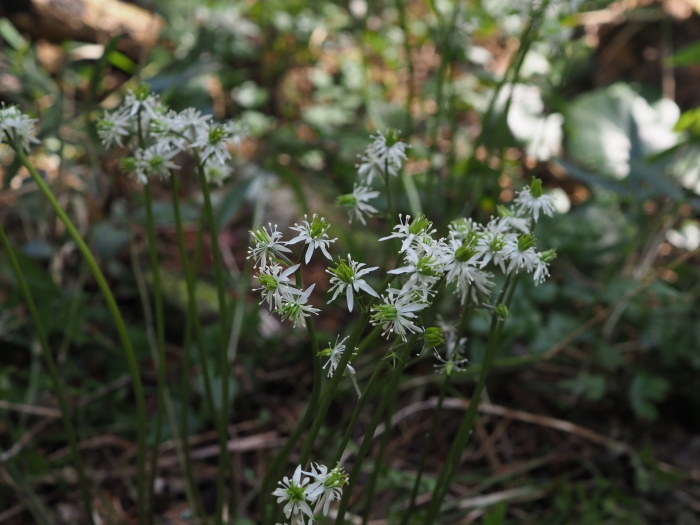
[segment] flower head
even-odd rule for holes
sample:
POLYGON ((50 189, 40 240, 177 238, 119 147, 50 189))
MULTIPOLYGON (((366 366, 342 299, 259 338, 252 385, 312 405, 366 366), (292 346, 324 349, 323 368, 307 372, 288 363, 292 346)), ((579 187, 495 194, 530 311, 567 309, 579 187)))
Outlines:
POLYGON ((284 301, 289 301, 293 296, 302 294, 302 291, 294 287, 290 283, 290 276, 301 266, 298 264, 285 269, 280 265, 276 263, 272 264, 260 269, 260 274, 256 277, 262 287, 253 290, 261 290, 263 301, 260 303, 267 301, 271 311, 274 305, 276 310, 282 307, 284 301))
POLYGON ((311 472, 306 473, 314 479, 308 486, 308 497, 316 502, 314 512, 318 512, 319 508, 323 505, 322 514, 327 517, 331 501, 340 500, 343 492, 343 486, 348 483, 348 477, 343 468, 338 465, 329 471, 327 467, 316 463, 311 464, 311 472))
POLYGON ((0 142, 6 142, 11 141, 17 146, 27 150, 30 144, 39 142, 34 136, 34 129, 37 119, 32 119, 27 116, 16 106, 3 106, 0 109, 0 142))
POLYGON ((368 273, 379 267, 362 268, 367 265, 352 260, 352 258, 348 253, 348 258, 349 264, 342 258, 335 267, 325 270, 333 276, 330 278, 331 287, 328 292, 333 292, 333 296, 329 302, 335 300, 340 293, 345 292, 347 300, 348 311, 352 312, 354 304, 353 292, 357 293, 361 290, 375 297, 379 297, 377 293, 370 287, 362 277, 368 273))
POLYGON ((337 198, 337 205, 347 209, 350 223, 356 218, 364 225, 366 222, 364 216, 378 213, 378 210, 368 204, 368 201, 379 196, 379 191, 371 191, 369 187, 355 184, 352 193, 342 195, 337 198))
POLYGON ((328 245, 338 239, 329 239, 326 232, 331 225, 325 219, 314 214, 310 223, 307 219, 307 215, 304 216, 304 220, 301 225, 296 223, 291 229, 300 233, 285 244, 290 245, 295 244, 299 242, 303 242, 308 245, 305 257, 305 263, 308 264, 311 258, 314 249, 319 248, 328 259, 332 259, 327 249, 328 245))
POLYGON ((302 327, 306 326, 305 318, 313 314, 317 315, 320 310, 306 303, 316 284, 312 284, 307 290, 297 294, 292 294, 282 299, 281 305, 275 311, 280 314, 283 320, 291 319, 294 328, 298 324, 302 327))
POLYGON ((552 216, 554 212, 554 202, 552 196, 543 194, 542 183, 540 179, 534 178, 529 187, 524 188, 513 201, 518 205, 520 211, 524 211, 532 214, 535 222, 538 221, 540 211, 548 216, 552 216))
POLYGON ((357 166, 359 176, 367 186, 371 185, 374 177, 380 178, 385 175, 397 176, 399 171, 403 167, 403 162, 407 159, 406 150, 409 146, 399 140, 399 132, 395 130, 390 130, 384 135, 381 131, 370 137, 373 139, 371 143, 360 157, 361 162, 357 166))
POLYGON ((304 514, 313 522, 313 512, 308 502, 309 498, 309 487, 305 486, 309 483, 309 478, 305 477, 302 480, 302 472, 300 464, 296 469, 291 480, 286 476, 278 483, 279 487, 272 492, 272 495, 277 497, 277 503, 286 502, 283 508, 286 518, 290 519, 293 515, 296 522, 303 524, 305 520, 304 514))
POLYGON ((423 329, 414 323, 416 317, 416 313, 426 308, 428 303, 415 299, 408 294, 401 294, 399 290, 390 287, 382 298, 384 303, 376 305, 372 308, 371 324, 376 325, 381 324, 384 331, 382 335, 386 335, 390 333, 396 333, 405 341, 407 340, 406 335, 409 332, 414 333, 423 332, 423 329))
MULTIPOLYGON (((338 335, 335 345, 332 345, 329 341, 329 348, 320 351, 317 355, 324 357, 328 357, 328 361, 323 366, 324 370, 328 365, 328 377, 332 377, 346 349, 345 343, 349 337, 348 335, 340 341, 338 335)), ((351 374, 355 374, 354 368, 348 363, 345 370, 351 374)), ((353 355, 357 354, 353 351, 353 355)))
POLYGON ((254 258, 254 266, 260 266, 260 270, 264 270, 268 263, 268 257, 278 252, 291 252, 290 248, 286 248, 280 240, 282 236, 281 232, 277 231, 277 225, 273 225, 268 222, 269 232, 263 225, 249 231, 249 233, 256 246, 248 248, 248 254, 247 258, 254 258))

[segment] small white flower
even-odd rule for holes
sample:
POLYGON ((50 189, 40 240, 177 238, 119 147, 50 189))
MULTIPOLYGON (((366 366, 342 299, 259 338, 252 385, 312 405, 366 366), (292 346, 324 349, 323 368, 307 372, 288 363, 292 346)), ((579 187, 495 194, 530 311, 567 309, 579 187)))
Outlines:
POLYGON ((303 241, 307 246, 305 258, 305 263, 308 264, 315 249, 319 248, 328 259, 332 259, 327 249, 328 245, 338 239, 329 239, 326 232, 331 225, 325 219, 314 214, 310 223, 307 221, 307 215, 304 216, 304 220, 301 225, 296 223, 291 229, 300 233, 285 244, 290 245, 303 241))
POLYGON ((381 178, 385 175, 397 176, 399 171, 403 167, 403 162, 407 159, 406 150, 409 146, 399 140, 399 134, 395 131, 389 131, 385 136, 381 131, 369 138, 373 139, 371 143, 360 157, 360 164, 357 165, 359 176, 368 187, 375 177, 381 178))
POLYGON ((356 217, 364 226, 366 223, 364 216, 366 215, 370 216, 378 213, 377 209, 367 203, 371 199, 378 197, 380 193, 377 191, 371 191, 369 187, 355 184, 352 193, 339 196, 337 200, 337 205, 348 210, 349 220, 351 224, 356 217))
POLYGON ((419 245, 419 249, 409 246, 404 255, 404 266, 389 271, 388 273, 397 275, 408 274, 408 279, 404 284, 400 294, 408 294, 415 293, 427 299, 434 285, 442 278, 444 271, 444 247, 442 243, 434 241, 430 238, 431 244, 426 243, 419 245))
POLYGON ((390 235, 379 239, 379 241, 389 240, 395 238, 403 241, 399 253, 406 251, 411 244, 415 242, 422 243, 424 237, 430 237, 436 230, 432 229, 432 222, 427 219, 422 213, 410 222, 410 215, 405 215, 405 222, 401 213, 399 216, 399 224, 393 228, 394 232, 390 235))
POLYGON ((262 286, 258 288, 253 289, 253 291, 261 290, 263 301, 260 303, 267 301, 270 310, 281 308, 285 300, 289 301, 293 295, 300 295, 302 292, 288 283, 291 283, 290 276, 299 268, 299 264, 290 267, 284 270, 282 266, 276 263, 261 268, 257 279, 262 286))
POLYGON ((124 111, 116 111, 109 114, 105 112, 103 118, 97 122, 97 133, 105 147, 110 147, 115 144, 123 146, 122 140, 134 133, 132 129, 134 118, 124 111))
POLYGON ((289 320, 293 322, 293 327, 296 327, 298 323, 302 327, 306 326, 305 318, 312 314, 316 315, 321 311, 307 304, 308 299, 315 286, 315 282, 306 290, 298 294, 292 294, 282 300, 282 305, 274 311, 281 315, 282 320, 289 320))
POLYGON ((231 155, 228 149, 228 143, 233 143, 237 145, 241 142, 244 132, 240 124, 228 120, 225 124, 208 122, 196 128, 198 135, 196 139, 191 143, 190 147, 198 151, 201 162, 205 162, 212 157, 216 158, 222 165, 231 159, 231 155))
MULTIPOLYGON (((324 370, 328 365, 328 377, 332 377, 346 349, 345 343, 349 337, 348 335, 340 341, 338 335, 335 345, 332 345, 329 341, 329 347, 319 352, 319 355, 323 357, 328 357, 328 361, 322 367, 324 370)), ((354 375, 356 370, 348 363, 346 366, 346 371, 354 375)), ((356 356, 356 351, 352 353, 356 356)))
POLYGON ((377 293, 370 287, 362 277, 372 271, 378 269, 378 267, 363 268, 366 263, 360 263, 352 260, 352 257, 348 254, 349 265, 342 258, 335 268, 327 269, 326 272, 332 275, 330 282, 332 286, 328 291, 334 293, 329 302, 334 301, 341 292, 345 291, 347 302, 348 310, 352 312, 354 304, 353 290, 356 294, 361 290, 375 297, 379 297, 377 293))
POLYGON ((248 249, 248 254, 247 258, 253 258, 255 267, 259 266, 263 271, 268 263, 268 257, 278 252, 291 252, 290 248, 286 248, 280 240, 282 236, 281 232, 277 231, 277 225, 268 224, 269 228, 269 233, 264 226, 260 226, 249 232, 256 245, 248 249))
POLYGON ((210 183, 221 186, 224 180, 231 176, 232 170, 231 166, 227 163, 220 163, 217 157, 210 157, 210 159, 204 163, 203 170, 204 168, 205 179, 210 183))
POLYGON ((158 142, 157 143, 145 149, 139 149, 136 153, 136 166, 135 175, 138 181, 143 184, 147 184, 150 177, 157 176, 164 179, 170 177, 170 170, 179 168, 171 159, 179 152, 176 150, 172 150, 166 142, 158 142))
POLYGON ((397 333, 405 342, 407 332, 416 333, 423 332, 423 328, 416 325, 413 321, 416 317, 416 313, 426 308, 428 303, 415 300, 408 295, 401 294, 399 290, 388 288, 386 295, 382 296, 383 304, 376 305, 372 309, 371 324, 376 325, 381 324, 384 331, 382 335, 388 336, 389 333, 397 333))
POLYGON ((467 286, 473 281, 475 272, 478 270, 478 252, 475 247, 475 239, 465 240, 453 238, 447 242, 448 248, 445 259, 446 283, 455 283, 458 291, 463 287, 467 286))
POLYGON ((272 495, 277 497, 277 503, 286 502, 283 508, 285 515, 288 521, 293 515, 297 525, 303 525, 305 520, 304 514, 313 522, 313 512, 308 502, 309 487, 305 487, 309 482, 309 478, 305 477, 302 481, 302 472, 300 464, 296 469, 291 480, 286 476, 278 483, 279 487, 272 492, 272 495))
POLYGON ((523 189, 513 201, 518 205, 520 211, 524 211, 532 214, 535 222, 538 221, 540 210, 544 214, 551 217, 555 212, 554 201, 551 195, 547 195, 543 194, 542 185, 541 180, 534 178, 529 186, 523 189))
POLYGON ((21 147, 25 150, 29 149, 30 144, 39 142, 34 136, 36 119, 32 119, 20 111, 17 106, 3 106, 0 109, 0 142, 12 141, 17 146, 21 147))
POLYGON ((535 241, 531 235, 521 235, 517 237, 513 235, 508 237, 503 252, 504 256, 510 261, 506 273, 509 274, 514 271, 518 271, 524 268, 527 272, 531 272, 534 268, 537 261, 540 260, 534 247, 535 241))
POLYGON ((328 515, 329 508, 332 501, 339 500, 342 496, 343 490, 342 486, 348 483, 347 476, 341 466, 337 466, 329 471, 326 466, 316 463, 311 465, 311 472, 305 472, 314 478, 308 488, 308 496, 310 500, 317 501, 313 512, 317 512, 323 506, 322 512, 324 516, 328 515))
POLYGON ((502 272, 506 272, 505 264, 506 260, 506 256, 504 250, 506 246, 508 239, 515 237, 513 234, 507 234, 496 231, 486 230, 480 234, 477 240, 476 249, 480 255, 480 264, 482 268, 491 262, 500 267, 502 272))

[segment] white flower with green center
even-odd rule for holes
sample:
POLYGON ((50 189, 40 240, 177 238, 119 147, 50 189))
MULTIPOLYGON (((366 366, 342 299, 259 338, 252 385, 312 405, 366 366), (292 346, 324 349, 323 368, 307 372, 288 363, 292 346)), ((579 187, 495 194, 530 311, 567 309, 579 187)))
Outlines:
POLYGON ((27 115, 23 114, 17 106, 2 106, 0 109, 0 142, 12 143, 16 146, 28 150, 31 143, 36 143, 40 142, 34 137, 36 119, 30 119, 27 115))
POLYGON ((553 198, 549 195, 543 194, 542 181, 534 177, 529 187, 523 189, 513 201, 518 205, 520 211, 524 211, 532 214, 535 222, 538 221, 540 211, 544 214, 551 217, 555 211, 553 198))
POLYGON ((277 225, 273 225, 268 222, 269 232, 264 226, 260 226, 248 232, 256 245, 249 248, 247 258, 254 258, 254 267, 259 266, 261 270, 264 270, 268 263, 268 258, 278 253, 288 253, 292 251, 279 241, 282 236, 281 232, 277 231, 277 225))
POLYGON ((309 499, 316 502, 314 512, 318 512, 322 505, 322 514, 327 517, 331 502, 338 500, 342 497, 343 490, 343 486, 348 483, 348 477, 343 468, 338 465, 329 471, 326 466, 312 463, 311 468, 311 472, 305 472, 314 479, 309 485, 307 490, 309 499))
POLYGON ((326 232, 331 225, 325 219, 314 214, 310 223, 307 219, 307 215, 304 216, 304 220, 301 225, 296 223, 291 229, 300 233, 285 244, 292 245, 302 241, 307 245, 305 257, 305 263, 308 264, 315 249, 319 248, 328 259, 333 259, 326 247, 332 242, 338 239, 330 239, 326 232))
POLYGON ((401 294, 416 293, 427 299, 434 285, 442 278, 444 271, 444 251, 443 243, 428 238, 429 242, 421 242, 419 249, 409 246, 404 255, 404 266, 389 271, 388 273, 397 275, 408 274, 408 278, 401 290, 401 294))
POLYGON ((458 291, 463 287, 467 286, 473 281, 479 260, 479 253, 476 248, 477 235, 473 233, 467 240, 463 240, 455 238, 450 239, 447 244, 449 248, 446 253, 445 261, 446 281, 448 284, 455 283, 458 291))
POLYGON ((487 229, 478 236, 476 248, 480 255, 480 264, 482 268, 491 262, 495 265, 499 266, 504 273, 506 272, 505 261, 506 263, 506 256, 504 251, 509 238, 514 238, 515 234, 507 234, 487 229))
POLYGON ((97 131, 102 143, 105 147, 110 147, 114 144, 123 146, 123 139, 128 137, 133 133, 133 129, 134 118, 124 111, 116 111, 109 114, 106 111, 102 119, 98 120, 97 125, 97 131))
POLYGON ((395 238, 403 241, 399 253, 406 251, 411 244, 415 242, 423 242, 425 237, 430 237, 436 230, 432 229, 432 222, 427 219, 424 214, 419 214, 416 218, 411 221, 410 215, 405 215, 405 222, 401 213, 399 216, 399 224, 393 228, 394 232, 390 235, 379 239, 379 241, 389 240, 395 238))
POLYGON ((326 269, 326 272, 332 275, 330 282, 332 286, 329 290, 333 295, 329 302, 335 301, 339 294, 345 292, 349 311, 352 312, 354 305, 354 299, 353 292, 357 293, 361 290, 375 297, 379 297, 377 293, 370 287, 362 277, 372 271, 378 269, 378 267, 362 268, 367 265, 352 260, 352 257, 348 254, 349 265, 344 259, 341 259, 335 268, 326 269))
POLYGON ((306 291, 283 298, 281 306, 274 311, 281 315, 282 320, 289 320, 293 322, 293 328, 298 324, 302 327, 306 326, 305 318, 312 314, 316 315, 321 311, 306 303, 315 286, 314 282, 306 291))
POLYGON ((170 149, 168 144, 163 142, 159 142, 143 150, 143 149, 136 150, 136 166, 134 172, 136 179, 143 184, 147 184, 150 177, 156 176, 164 179, 170 177, 170 170, 180 168, 171 160, 179 151, 170 149))
POLYGON ((296 469, 291 480, 286 476, 278 483, 279 487, 272 492, 273 496, 277 497, 277 503, 286 502, 283 508, 283 512, 288 520, 293 517, 297 524, 304 524, 305 516, 309 518, 310 522, 313 522, 313 512, 308 502, 309 498, 309 487, 305 486, 309 483, 309 478, 305 477, 302 481, 302 472, 300 464, 296 469))
POLYGON ((385 176, 397 176, 404 162, 407 158, 406 154, 406 150, 409 146, 399 140, 399 133, 394 130, 389 130, 386 135, 380 132, 373 136, 370 136, 373 140, 360 157, 360 164, 357 165, 358 171, 358 175, 367 186, 371 185, 374 178, 381 178, 385 176))
POLYGON ((382 325, 383 331, 382 335, 387 336, 391 333, 395 333, 405 341, 407 340, 406 334, 423 332, 424 329, 415 324, 416 313, 424 309, 429 305, 427 302, 417 301, 409 295, 401 294, 398 289, 389 288, 386 294, 382 296, 384 303, 373 306, 372 309, 371 323, 374 325, 382 325))
POLYGON ((256 278, 262 287, 253 289, 253 291, 261 290, 263 301, 260 303, 267 301, 271 311, 273 307, 276 309, 282 308, 284 300, 290 300, 293 296, 302 294, 302 291, 291 285, 290 277, 301 266, 298 264, 285 269, 280 265, 275 262, 261 269, 260 273, 256 278))
POLYGON ((377 198, 381 194, 377 191, 373 191, 368 187, 355 184, 352 193, 339 196, 336 202, 338 206, 347 209, 350 223, 356 218, 364 225, 366 224, 364 216, 366 215, 370 216, 378 213, 377 209, 367 203, 371 199, 377 198))
MULTIPOLYGON (((332 345, 329 341, 329 348, 320 351, 318 355, 322 357, 327 357, 328 361, 321 367, 325 370, 328 366, 328 377, 332 377, 346 349, 345 343, 349 337, 348 335, 340 341, 338 335, 335 345, 332 345)), ((356 370, 348 363, 346 367, 346 372, 354 375, 356 370)), ((353 351, 353 355, 357 354, 353 351)))
POLYGON ((528 273, 534 269, 536 262, 540 260, 535 249, 535 237, 529 235, 509 236, 503 251, 504 256, 510 261, 506 273, 510 274, 514 271, 519 271, 524 268, 528 273))
POLYGON ((556 249, 552 249, 538 254, 538 257, 535 263, 533 278, 536 285, 541 284, 549 275, 548 265, 556 258, 556 249))
POLYGON ((225 164, 232 158, 228 148, 228 143, 240 144, 244 133, 241 125, 232 121, 227 121, 226 124, 207 122, 206 125, 202 125, 197 128, 198 134, 197 138, 191 144, 191 148, 199 152, 200 162, 205 162, 215 157, 220 163, 225 164))

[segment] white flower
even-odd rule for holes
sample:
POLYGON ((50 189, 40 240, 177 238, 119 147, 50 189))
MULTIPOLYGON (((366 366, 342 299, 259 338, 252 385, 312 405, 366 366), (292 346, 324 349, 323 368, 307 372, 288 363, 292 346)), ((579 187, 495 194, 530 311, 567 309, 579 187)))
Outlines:
POLYGON ((475 303, 479 301, 479 295, 484 296, 488 296, 494 283, 491 279, 493 278, 493 274, 481 269, 475 269, 470 272, 471 280, 470 285, 461 287, 460 300, 462 305, 466 304, 468 298, 475 303))
POLYGON ((314 214, 310 224, 307 220, 307 215, 305 215, 302 225, 296 224, 289 229, 299 232, 299 235, 290 240, 285 244, 290 245, 303 241, 307 246, 305 258, 305 263, 308 264, 314 249, 319 248, 328 259, 332 259, 327 249, 328 245, 338 239, 329 239, 326 232, 331 225, 325 219, 314 214))
POLYGON ((327 517, 331 501, 340 500, 343 492, 343 485, 348 483, 347 476, 341 466, 335 467, 329 471, 326 466, 312 463, 311 468, 311 472, 305 472, 314 478, 307 490, 309 499, 317 502, 313 512, 318 512, 319 508, 323 506, 322 514, 327 517))
POLYGON ((220 163, 217 157, 210 157, 210 159, 205 162, 203 167, 206 181, 212 183, 218 186, 221 186, 224 180, 228 178, 232 173, 232 169, 228 163, 220 163))
POLYGON ((504 251, 508 239, 516 236, 512 234, 507 234, 495 231, 486 230, 480 234, 477 240, 476 249, 480 255, 480 264, 483 269, 490 262, 500 267, 502 272, 506 271, 505 265, 506 257, 504 251))
POLYGON ((478 262, 478 253, 475 247, 475 238, 464 240, 453 238, 447 242, 448 248, 445 258, 446 283, 456 283, 457 290, 469 285, 473 281, 478 262))
POLYGON ((409 146, 398 139, 398 132, 393 131, 389 131, 385 137, 380 131, 376 135, 369 137, 374 140, 360 157, 361 162, 357 165, 359 177, 363 180, 364 184, 370 186, 375 176, 379 178, 385 175, 397 176, 399 171, 407 157, 405 151, 409 146))
POLYGON ((171 159, 179 152, 170 148, 166 142, 158 142, 144 150, 141 149, 137 150, 136 155, 137 160, 135 174, 138 181, 144 184, 148 184, 148 178, 152 176, 158 176, 164 179, 170 176, 170 170, 179 168, 171 159))
POLYGON ((405 265, 390 271, 388 273, 397 275, 404 274, 409 274, 408 280, 404 284, 400 294, 406 294, 415 293, 425 298, 429 295, 433 286, 442 278, 445 266, 444 263, 444 253, 445 251, 443 243, 433 240, 429 238, 431 242, 421 244, 417 247, 409 246, 404 255, 404 261, 405 265))
POLYGON ((303 525, 305 520, 304 514, 313 522, 313 512, 308 502, 309 487, 305 487, 309 482, 309 478, 301 478, 302 472, 300 464, 296 469, 291 480, 286 476, 278 483, 279 487, 272 492, 272 495, 277 497, 277 503, 287 502, 283 508, 286 518, 290 519, 293 515, 297 525, 303 525))
POLYGON ((371 191, 369 187, 355 184, 352 193, 339 196, 337 200, 337 205, 347 209, 350 223, 356 218, 364 225, 366 223, 364 215, 370 215, 377 214, 378 210, 366 202, 377 197, 381 194, 377 191, 371 191))
POLYGON ((524 268, 527 272, 531 272, 534 268, 536 263, 539 259, 538 255, 534 247, 535 241, 531 235, 522 235, 518 236, 508 236, 503 252, 504 256, 510 260, 506 273, 510 274, 511 272, 520 270, 524 268))
POLYGON ((36 143, 40 142, 34 136, 34 130, 37 119, 32 119, 22 113, 17 106, 2 106, 0 109, 0 142, 12 141, 17 146, 21 147, 28 151, 30 143, 36 143))
POLYGON ((307 290, 297 294, 290 295, 282 300, 282 305, 274 311, 280 314, 283 320, 291 319, 294 328, 298 324, 302 327, 306 326, 305 318, 313 314, 317 315, 320 310, 307 304, 308 299, 315 286, 315 282, 307 290))
POLYGON ((331 286, 329 293, 334 292, 332 297, 329 302, 334 301, 341 292, 345 291, 347 300, 348 310, 352 312, 354 304, 353 290, 356 293, 362 290, 375 297, 379 297, 377 293, 368 285, 362 277, 372 271, 379 267, 361 268, 367 265, 352 260, 352 257, 348 254, 349 265, 342 258, 335 268, 327 269, 325 271, 333 276, 330 280, 331 286))
POLYGON ((449 376, 450 375, 455 372, 462 372, 466 370, 466 365, 469 365, 469 360, 465 358, 461 358, 460 354, 447 355, 445 359, 441 357, 437 350, 434 350, 435 358, 441 363, 434 366, 436 373, 443 373, 449 376))
POLYGON ((413 321, 416 317, 416 312, 423 310, 428 306, 428 302, 416 301, 408 295, 401 294, 397 289, 388 288, 386 295, 382 296, 384 303, 377 305, 372 308, 373 313, 371 317, 371 324, 376 325, 381 324, 384 331, 382 335, 388 336, 389 333, 397 333, 405 342, 407 332, 416 333, 423 332, 423 328, 416 325, 413 321))
POLYGON ((379 241, 389 240, 395 238, 403 241, 399 253, 406 251, 411 244, 415 242, 419 243, 422 242, 424 237, 430 237, 436 230, 432 229, 432 222, 427 219, 423 214, 418 215, 414 220, 409 222, 411 216, 406 214, 405 223, 401 214, 399 216, 399 224, 393 228, 394 232, 390 235, 379 239, 379 241))
POLYGON ((260 303, 267 301, 271 311, 274 304, 275 309, 281 308, 285 300, 290 300, 293 295, 298 295, 302 293, 301 291, 289 284, 291 282, 289 277, 299 268, 299 264, 290 267, 284 270, 282 266, 276 263, 261 268, 260 274, 256 277, 262 287, 253 289, 253 291, 261 290, 263 301, 260 303))
POLYGON ((279 242, 282 236, 281 232, 277 231, 277 225, 268 224, 269 228, 269 233, 264 226, 260 226, 249 232, 252 238, 255 242, 255 246, 248 249, 248 254, 247 258, 253 258, 255 267, 259 265, 261 270, 264 270, 267 264, 267 258, 276 252, 291 252, 290 248, 286 248, 282 242, 279 242))
MULTIPOLYGON (((334 346, 329 341, 329 347, 319 352, 318 355, 324 357, 328 357, 328 361, 322 367, 324 370, 328 365, 328 377, 332 377, 346 349, 345 343, 349 337, 349 335, 339 341, 339 335, 334 346)), ((346 371, 354 375, 356 370, 348 363, 346 366, 346 371)), ((353 351, 353 355, 357 354, 353 351)))
POLYGON ((209 122, 196 128, 198 135, 196 139, 191 143, 191 147, 199 152, 200 161, 204 162, 208 160, 212 157, 216 158, 222 165, 231 159, 231 155, 228 149, 228 143, 232 142, 237 145, 241 142, 244 132, 240 124, 232 121, 228 121, 222 124, 209 122))
POLYGON ((110 147, 114 143, 123 147, 122 139, 132 134, 132 129, 134 118, 124 111, 116 111, 109 114, 106 111, 102 119, 97 122, 97 133, 105 147, 110 147))
POLYGON ((520 211, 524 211, 532 214, 535 222, 538 221, 540 211, 546 215, 551 217, 555 211, 553 198, 549 195, 543 194, 542 185, 541 180, 534 178, 530 186, 523 189, 513 201, 518 205, 520 211))

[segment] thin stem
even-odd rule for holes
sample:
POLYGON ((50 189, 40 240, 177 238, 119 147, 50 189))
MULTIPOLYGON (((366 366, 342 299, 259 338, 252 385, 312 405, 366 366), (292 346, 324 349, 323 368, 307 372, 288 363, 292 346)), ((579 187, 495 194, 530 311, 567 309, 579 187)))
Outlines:
POLYGON ((145 495, 146 491, 145 461, 146 445, 146 411, 143 388, 138 361, 126 328, 123 318, 108 284, 93 255, 68 216, 63 210, 50 189, 41 176, 28 159, 22 148, 11 142, 14 150, 22 163, 28 170, 37 185, 65 227, 89 266, 105 300, 114 322, 126 357, 130 375, 132 380, 135 400, 138 430, 137 481, 139 497, 137 501, 138 515, 138 524, 145 524, 147 520, 145 495))
POLYGON ((78 450, 77 434, 72 422, 66 398, 53 356, 49 347, 47 336, 40 316, 13 249, 2 227, 0 227, 0 241, 8 255, 9 260, 17 279, 18 284, 26 304, 34 323, 36 332, 59 404, 61 416, 68 438, 72 457, 77 471, 84 509, 89 523, 94 525, 92 505, 83 462, 78 450))
POLYGON ((156 331, 156 345, 157 353, 156 357, 158 400, 155 425, 154 448, 152 452, 149 478, 148 482, 149 492, 149 498, 151 510, 148 517, 149 523, 153 520, 153 508, 155 496, 155 480, 158 462, 158 453, 160 445, 163 422, 165 395, 164 394, 166 380, 165 367, 165 334, 161 283, 157 251, 156 246, 152 199, 150 184, 145 184, 144 192, 147 227, 147 233, 155 309, 156 331))
POLYGON ((373 441, 375 431, 382 417, 387 404, 394 395, 395 391, 398 387, 399 380, 417 336, 413 335, 407 342, 399 346, 404 346, 403 351, 399 357, 399 363, 392 372, 386 389, 367 429, 361 445, 355 458, 353 467, 350 474, 346 493, 341 501, 336 520, 336 525, 343 525, 345 513, 349 504, 350 495, 359 475, 365 457, 373 441))
MULTIPOLYGON (((448 488, 454 476, 459 465, 459 458, 469 439, 476 417, 480 398, 484 388, 489 371, 492 365, 504 323, 495 312, 493 312, 486 350, 479 379, 469 402, 469 406, 438 477, 424 522, 425 525, 430 525, 435 523, 448 488)), ((517 278, 512 280, 508 277, 501 290, 496 304, 501 304, 505 297, 512 298, 513 290, 517 282, 517 278)))
MULTIPOLYGON (((171 182, 172 202, 177 234, 178 248, 180 252, 181 262, 185 278, 188 298, 187 307, 187 321, 185 337, 183 348, 183 377, 182 424, 182 434, 187 437, 189 430, 189 403, 190 393, 189 368, 191 335, 194 330, 197 341, 197 347, 204 384, 205 397, 214 418, 216 418, 216 406, 214 402, 210 377, 206 361, 200 316, 197 311, 195 270, 190 266, 185 245, 177 184, 177 180, 173 178, 171 182)), ((189 445, 185 449, 185 456, 188 482, 195 486, 189 445)), ((206 523, 205 513, 199 498, 197 498, 197 511, 206 523)), ((199 257, 195 256, 195 264, 199 257)), ((197 248, 199 249, 200 244, 198 241, 197 248)), ((202 237, 198 235, 198 240, 202 237)))
MULTIPOLYGON (((230 485, 235 487, 235 472, 227 446, 228 440, 228 426, 230 406, 229 392, 230 370, 230 363, 228 357, 228 332, 227 328, 228 320, 226 293, 224 284, 222 263, 220 249, 209 188, 201 160, 197 157, 197 169, 204 199, 204 212, 209 230, 212 247, 212 254, 217 285, 217 294, 220 313, 219 319, 220 333, 219 356, 219 363, 221 378, 221 398, 220 409, 217 415, 219 430, 219 440, 224 468, 220 469, 217 481, 217 503, 216 524, 222 523, 224 496, 226 488, 226 471, 230 471, 230 485)), ((237 509, 233 508, 229 511, 236 515, 237 509)))

